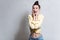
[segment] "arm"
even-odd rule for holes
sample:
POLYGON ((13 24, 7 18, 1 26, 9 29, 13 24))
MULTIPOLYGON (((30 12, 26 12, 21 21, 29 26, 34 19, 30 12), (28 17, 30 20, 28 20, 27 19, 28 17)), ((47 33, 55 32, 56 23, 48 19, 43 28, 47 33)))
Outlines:
POLYGON ((32 21, 31 15, 29 15, 28 18, 30 27, 33 29, 36 29, 40 27, 43 21, 44 17, 45 16, 40 16, 42 17, 38 20, 40 21, 32 21))
POLYGON ((33 21, 31 15, 28 15, 29 24, 31 29, 38 29, 38 27, 35 27, 36 23, 35 25, 35 21, 33 21))
POLYGON ((41 26, 43 22, 44 18, 43 14, 40 19, 38 19, 40 20, 36 22, 35 25, 36 28, 41 26))
POLYGON ((32 23, 32 20, 31 15, 28 15, 29 24, 31 29, 34 29, 34 23, 32 23))

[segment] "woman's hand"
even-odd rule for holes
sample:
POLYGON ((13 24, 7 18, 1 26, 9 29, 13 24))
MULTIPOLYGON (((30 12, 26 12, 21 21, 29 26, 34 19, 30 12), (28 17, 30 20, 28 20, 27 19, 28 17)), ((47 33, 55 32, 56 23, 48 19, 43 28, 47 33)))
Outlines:
POLYGON ((38 17, 36 16, 38 15, 33 13, 33 19, 36 21, 38 17))

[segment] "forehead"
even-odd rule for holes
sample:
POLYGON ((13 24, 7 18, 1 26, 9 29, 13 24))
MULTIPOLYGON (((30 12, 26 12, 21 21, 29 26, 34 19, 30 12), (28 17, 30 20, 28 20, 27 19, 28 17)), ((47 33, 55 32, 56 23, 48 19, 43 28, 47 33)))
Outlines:
POLYGON ((34 5, 33 7, 36 8, 34 7, 38 7, 38 5, 34 5))

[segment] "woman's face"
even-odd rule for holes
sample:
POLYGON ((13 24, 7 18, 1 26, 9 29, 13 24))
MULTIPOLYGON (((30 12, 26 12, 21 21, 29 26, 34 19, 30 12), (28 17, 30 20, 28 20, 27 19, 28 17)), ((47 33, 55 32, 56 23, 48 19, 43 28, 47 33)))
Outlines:
POLYGON ((32 9, 32 12, 35 14, 37 14, 39 10, 39 6, 38 5, 34 5, 32 9))

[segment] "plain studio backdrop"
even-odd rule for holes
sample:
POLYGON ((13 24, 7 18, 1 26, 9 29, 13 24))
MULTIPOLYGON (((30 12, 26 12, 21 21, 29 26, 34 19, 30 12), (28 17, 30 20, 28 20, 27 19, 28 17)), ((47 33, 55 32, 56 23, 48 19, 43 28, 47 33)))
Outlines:
MULTIPOLYGON (((28 40, 29 36, 30 31, 29 33, 30 29, 29 31, 28 17, 27 19, 29 13, 30 14, 31 14, 32 6, 35 1, 36 0, 0 0, 0 40, 28 40)), ((43 33, 44 40, 60 40, 60 30, 59 32, 60 28, 60 24, 59 26, 60 22, 60 18, 59 20, 60 14, 60 0, 39 0, 39 4, 41 5, 41 13, 45 16, 44 19, 42 26, 41 24, 42 30, 42 35, 43 33)))

